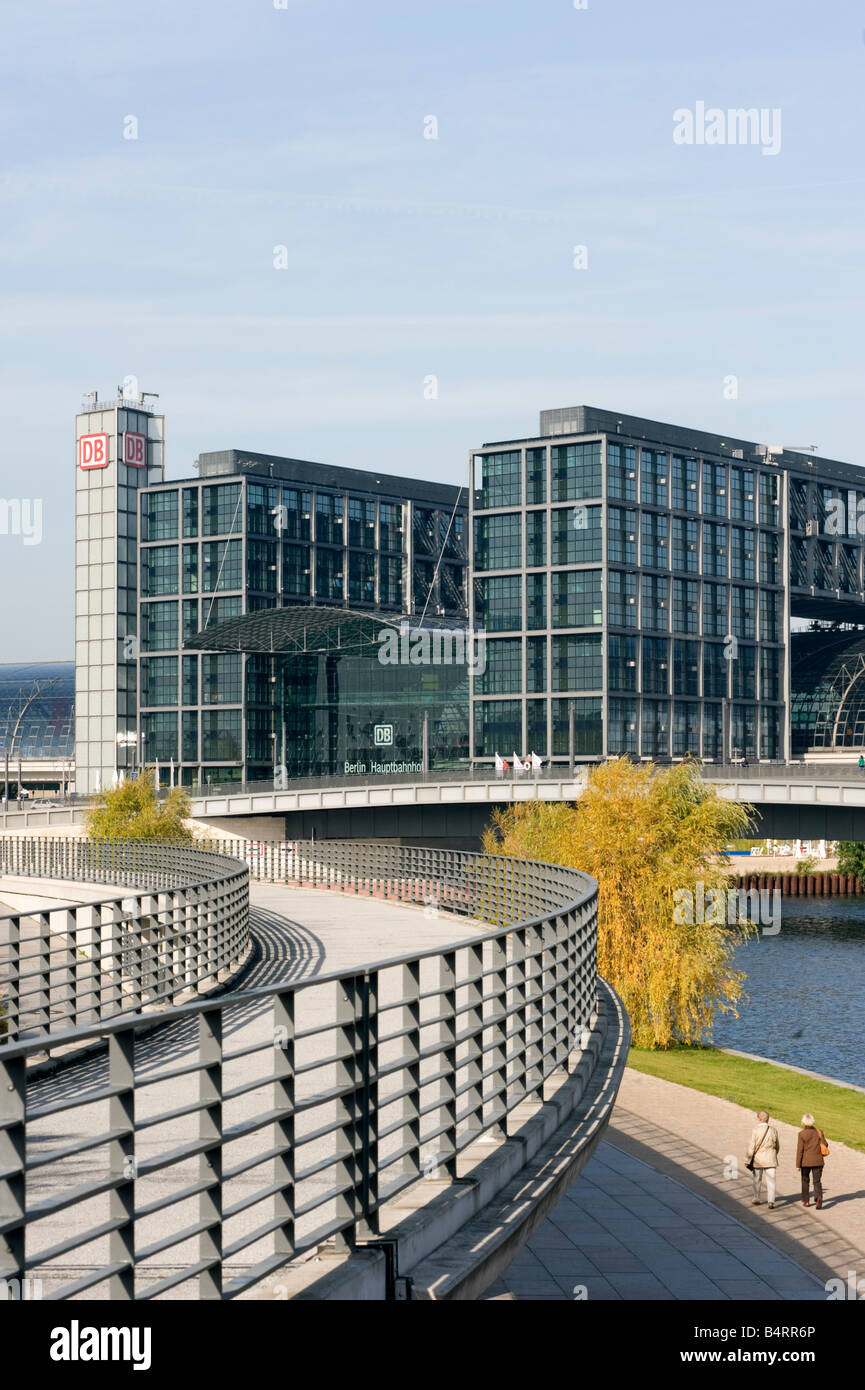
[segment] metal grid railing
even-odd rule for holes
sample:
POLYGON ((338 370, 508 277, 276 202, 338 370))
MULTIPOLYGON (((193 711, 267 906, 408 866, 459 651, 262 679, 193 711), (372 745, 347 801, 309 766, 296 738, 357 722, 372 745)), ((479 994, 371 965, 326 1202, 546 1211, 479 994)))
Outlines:
POLYGON ((479 1137, 503 1138, 523 1120, 513 1112, 527 1099, 542 1100, 580 1058, 597 1014, 596 935, 597 885, 577 870, 495 856, 399 847, 317 843, 298 846, 293 856, 294 881, 460 914, 493 926, 459 941, 338 974, 323 975, 170 1008, 157 1032, 134 1043, 135 1020, 123 1017, 56 1037, 56 1044, 102 1036, 108 1039, 108 1061, 98 1083, 83 1092, 67 1074, 61 1091, 27 1088, 25 1063, 37 1044, 20 1041, 0 1050, 0 1277, 38 1277, 48 1298, 76 1297, 99 1288, 110 1298, 237 1297, 297 1256, 322 1245, 345 1251, 377 1236, 384 1204, 424 1176, 452 1182, 476 1156, 468 1152, 479 1137))
POLYGON ((237 968, 249 945, 249 868, 209 849, 134 841, 94 842, 46 838, 0 840, 0 874, 10 877, 124 886, 130 890, 119 896, 42 910, 14 912, 0 917, 0 1034, 8 1040, 51 1034, 111 1018, 119 1013, 161 1007, 237 968))

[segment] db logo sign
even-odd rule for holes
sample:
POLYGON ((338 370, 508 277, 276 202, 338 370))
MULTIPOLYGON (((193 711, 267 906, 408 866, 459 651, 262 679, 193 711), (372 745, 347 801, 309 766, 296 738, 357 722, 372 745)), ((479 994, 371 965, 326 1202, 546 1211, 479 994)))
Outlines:
POLYGON ((106 467, 108 463, 108 437, 106 433, 82 435, 78 442, 78 462, 81 469, 100 468, 106 467))
POLYGON ((123 437, 123 461, 126 466, 144 468, 146 463, 146 438, 143 434, 126 431, 123 437))

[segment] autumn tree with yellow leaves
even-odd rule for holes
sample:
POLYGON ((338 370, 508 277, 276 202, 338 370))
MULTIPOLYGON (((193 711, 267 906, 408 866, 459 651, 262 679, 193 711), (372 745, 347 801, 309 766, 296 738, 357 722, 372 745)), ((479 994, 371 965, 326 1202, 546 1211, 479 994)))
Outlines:
POLYGON ((748 922, 699 920, 703 913, 682 911, 682 902, 704 902, 710 893, 726 895, 729 868, 723 850, 729 840, 745 836, 752 809, 723 799, 714 787, 702 781, 698 765, 689 761, 661 770, 649 764, 635 765, 623 758, 601 764, 591 772, 586 789, 576 805, 539 802, 518 803, 496 811, 483 840, 486 852, 575 866, 599 880, 598 971, 619 993, 630 1017, 634 1046, 659 1048, 708 1040, 716 1012, 735 1012, 745 975, 732 967, 735 946, 755 930, 748 922))

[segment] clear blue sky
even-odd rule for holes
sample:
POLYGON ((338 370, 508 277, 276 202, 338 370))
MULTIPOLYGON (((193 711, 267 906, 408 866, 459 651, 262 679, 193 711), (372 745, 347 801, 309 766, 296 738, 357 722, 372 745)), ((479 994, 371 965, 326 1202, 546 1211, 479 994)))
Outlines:
POLYGON ((85 390, 111 391, 127 372, 160 396, 167 418, 169 476, 188 476, 200 450, 237 446, 462 483, 470 446, 536 431, 538 409, 585 402, 775 443, 814 444, 831 457, 861 460, 865 9, 849 0, 821 6, 801 1, 590 0, 582 11, 569 0, 292 0, 280 11, 268 0, 6 0, 2 52, 2 216, 3 496, 44 499, 44 541, 37 547, 0 535, 3 660, 72 657, 73 418, 85 390), (673 144, 673 110, 714 106, 781 108, 783 141, 777 157, 753 147, 673 144), (574 245, 588 246, 588 270, 573 269, 574 245), (288 269, 273 269, 274 246, 288 247, 288 269), (738 377, 738 400, 723 398, 725 376, 738 377), (138 118, 138 140, 122 138, 126 116, 138 118), (439 380, 438 400, 423 399, 427 375, 439 380), (438 140, 422 138, 427 115, 438 120, 438 140))

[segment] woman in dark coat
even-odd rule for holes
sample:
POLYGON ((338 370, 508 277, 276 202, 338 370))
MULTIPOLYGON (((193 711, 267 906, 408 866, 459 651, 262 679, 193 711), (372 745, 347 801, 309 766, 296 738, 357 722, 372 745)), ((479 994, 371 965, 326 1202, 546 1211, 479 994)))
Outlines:
POLYGON ((815 1126, 814 1117, 808 1113, 802 1116, 802 1127, 798 1136, 796 1159, 796 1166, 801 1172, 802 1203, 806 1207, 810 1205, 810 1182, 813 1181, 816 1208, 820 1209, 823 1203, 822 1180, 822 1172, 824 1164, 824 1157, 820 1146, 826 1144, 824 1133, 815 1126))

